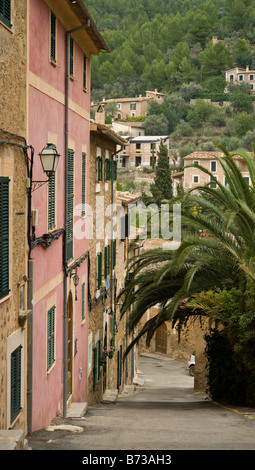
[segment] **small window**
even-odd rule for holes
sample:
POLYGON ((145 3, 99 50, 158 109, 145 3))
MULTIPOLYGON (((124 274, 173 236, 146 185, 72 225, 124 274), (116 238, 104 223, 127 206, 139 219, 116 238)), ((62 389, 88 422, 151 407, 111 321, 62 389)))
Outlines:
POLYGON ((199 165, 199 161, 194 161, 194 165, 199 165))
POLYGON ((211 188, 216 188, 216 183, 213 177, 210 177, 210 181, 213 181, 210 185, 211 188))
POLYGON ((12 27, 11 20, 11 0, 0 0, 0 21, 2 21, 6 26, 10 28, 12 27))
POLYGON ((50 308, 50 309, 47 313, 47 369, 48 371, 55 361, 55 310, 56 306, 54 306, 50 308))
POLYGON ((228 182, 226 176, 225 179, 225 186, 228 186, 228 182))
POLYGON ((250 89, 253 90, 254 90, 254 84, 250 84, 250 89))
POLYGON ((200 182, 199 181, 199 177, 198 176, 194 176, 193 178, 193 182, 196 183, 200 182))
POLYGON ((130 106, 130 110, 136 110, 136 103, 131 103, 130 106))
POLYGON ((249 78, 251 82, 252 81, 254 80, 254 74, 250 74, 249 78))
POLYGON ((111 159, 107 158, 106 160, 105 158, 105 180, 107 181, 111 180, 112 170, 112 163, 111 159))
POLYGON ((243 75, 239 75, 239 81, 243 81, 243 75))
POLYGON ((56 17, 52 11, 51 10, 50 17, 50 60, 56 63, 56 17))
POLYGON ((217 162, 213 161, 211 163, 211 172, 215 172, 216 170, 216 163, 217 162))
POLYGON ((105 246, 104 259, 105 263, 104 264, 104 274, 105 280, 110 273, 111 267, 110 245, 106 245, 108 246, 105 246))
POLYGON ((11 354, 11 421, 12 423, 21 411, 21 356, 22 346, 17 347, 11 354))
POLYGON ((70 41, 69 46, 70 47, 69 54, 69 74, 72 79, 74 76, 74 41, 72 37, 70 37, 70 41))
POLYGON ((250 182, 249 176, 244 176, 244 180, 249 184, 250 182))
POLYGON ((85 54, 83 56, 83 90, 86 91, 87 89, 87 58, 85 54))
POLYGON ((234 81, 234 75, 231 74, 230 77, 230 81, 234 81))

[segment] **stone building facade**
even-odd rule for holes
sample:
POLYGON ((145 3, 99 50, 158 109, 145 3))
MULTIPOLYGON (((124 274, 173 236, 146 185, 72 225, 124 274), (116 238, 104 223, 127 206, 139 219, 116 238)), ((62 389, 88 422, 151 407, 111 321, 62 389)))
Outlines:
POLYGON ((125 214, 125 208, 117 198, 116 188, 117 168, 117 146, 124 146, 127 142, 104 125, 91 122, 90 165, 90 240, 89 244, 90 262, 90 304, 88 334, 88 404, 98 403, 110 391, 117 393, 122 391, 125 384, 129 379, 132 383, 132 370, 134 374, 134 367, 127 370, 128 366, 123 363, 123 357, 127 342, 126 331, 126 318, 120 318, 120 304, 117 298, 125 284, 127 253, 127 236, 121 234, 121 228, 125 214))
POLYGON ((27 359, 28 325, 29 312, 28 307, 27 244, 27 158, 26 135, 27 130, 26 107, 27 90, 26 85, 27 55, 27 4, 25 0, 5 3, 5 7, 0 16, 0 34, 1 38, 0 53, 1 76, 0 93, 0 105, 1 109, 0 118, 0 329, 1 333, 0 350, 0 429, 23 429, 26 433, 27 427, 27 359))

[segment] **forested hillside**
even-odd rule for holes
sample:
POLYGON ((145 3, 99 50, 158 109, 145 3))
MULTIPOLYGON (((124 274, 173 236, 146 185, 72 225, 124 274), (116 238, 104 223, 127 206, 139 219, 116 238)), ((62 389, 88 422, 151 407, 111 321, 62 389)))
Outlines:
POLYGON ((92 97, 94 101, 103 97, 112 98, 136 95, 155 88, 166 93, 178 91, 183 83, 196 82, 205 86, 208 78, 220 75, 233 64, 255 68, 255 0, 100 0, 86 0, 86 4, 111 50, 111 54, 101 54, 92 60, 92 97), (222 41, 213 46, 211 40, 214 35, 222 41))

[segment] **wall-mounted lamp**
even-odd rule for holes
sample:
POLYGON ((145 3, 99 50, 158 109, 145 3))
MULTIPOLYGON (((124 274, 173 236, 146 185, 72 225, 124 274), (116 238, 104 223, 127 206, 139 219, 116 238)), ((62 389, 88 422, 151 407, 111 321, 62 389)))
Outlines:
POLYGON ((74 273, 70 273, 72 274, 69 276, 73 277, 73 280, 75 288, 75 299, 77 302, 77 287, 79 283, 79 277, 77 272, 77 268, 76 268, 74 273))
POLYGON ((56 147, 53 143, 48 143, 39 154, 41 161, 42 167, 45 173, 47 174, 48 178, 52 178, 51 177, 56 171, 60 155, 57 151, 56 147))

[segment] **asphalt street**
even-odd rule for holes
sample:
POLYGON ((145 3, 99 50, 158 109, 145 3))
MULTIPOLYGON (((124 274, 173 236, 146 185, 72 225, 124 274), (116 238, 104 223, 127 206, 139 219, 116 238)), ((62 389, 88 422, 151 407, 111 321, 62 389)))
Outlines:
POLYGON ((43 430, 35 432, 28 438, 30 449, 35 450, 80 450, 84 451, 121 450, 186 450, 255 450, 255 409, 239 408, 229 406, 225 407, 211 402, 206 395, 199 395, 194 393, 194 379, 188 375, 187 363, 161 357, 149 356, 139 356, 139 375, 144 381, 144 385, 137 387, 135 391, 119 395, 116 403, 88 407, 85 417, 66 420, 59 416, 50 424, 54 426, 63 425, 70 425, 71 430, 43 430))

